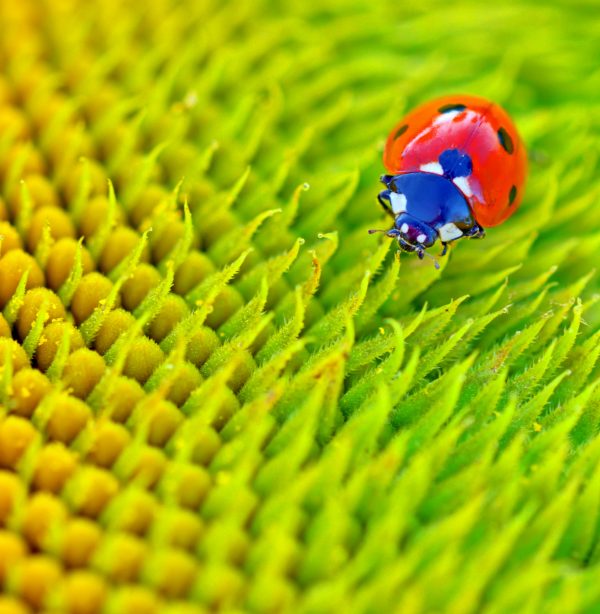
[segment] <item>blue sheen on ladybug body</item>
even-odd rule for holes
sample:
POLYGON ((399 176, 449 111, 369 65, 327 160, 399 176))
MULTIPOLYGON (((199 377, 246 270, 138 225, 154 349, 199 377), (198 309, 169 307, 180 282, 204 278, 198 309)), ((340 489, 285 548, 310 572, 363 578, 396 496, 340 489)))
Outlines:
POLYGON ((476 238, 484 236, 484 230, 477 224, 470 207, 462 192, 451 179, 469 176, 473 170, 470 157, 455 149, 448 149, 439 158, 439 166, 444 175, 433 172, 414 172, 382 176, 381 181, 386 185, 386 189, 380 192, 378 198, 383 207, 395 217, 394 227, 387 232, 388 236, 397 238, 400 248, 405 251, 416 252, 422 259, 425 249, 432 246, 439 237, 443 245, 445 254, 447 243, 464 236, 476 238))
POLYGON ((462 153, 457 149, 454 148, 445 150, 439 157, 439 162, 443 171, 443 175, 453 180, 460 177, 468 177, 472 172, 473 168, 471 158, 466 154, 462 153))

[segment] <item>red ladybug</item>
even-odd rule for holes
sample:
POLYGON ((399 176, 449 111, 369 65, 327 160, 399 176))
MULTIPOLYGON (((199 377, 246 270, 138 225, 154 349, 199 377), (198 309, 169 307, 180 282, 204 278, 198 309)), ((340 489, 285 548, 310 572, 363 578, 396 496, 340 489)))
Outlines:
POLYGON ((516 211, 522 198, 527 172, 527 161, 525 148, 509 115, 497 104, 476 96, 457 95, 440 98, 421 105, 403 118, 391 132, 387 140, 383 160, 389 174, 380 178, 387 188, 378 195, 379 202, 395 219, 393 228, 385 232, 388 236, 397 238, 400 248, 415 253, 422 259, 426 250, 439 238, 443 246, 442 256, 446 253, 448 243, 462 237, 480 238, 484 236, 484 229, 501 223, 516 211))

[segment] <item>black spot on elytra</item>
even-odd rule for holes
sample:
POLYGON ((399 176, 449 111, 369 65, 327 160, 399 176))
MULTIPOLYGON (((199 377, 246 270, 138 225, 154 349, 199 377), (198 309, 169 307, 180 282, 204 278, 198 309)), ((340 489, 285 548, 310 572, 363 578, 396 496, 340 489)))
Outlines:
POLYGON ((509 195, 509 206, 513 204, 516 198, 517 194, 517 189, 515 185, 513 185, 510 190, 509 195))
POLYGON ((467 108, 466 105, 458 103, 454 104, 450 103, 452 104, 448 104, 444 105, 438 109, 439 114, 440 113, 446 113, 454 111, 459 111, 457 112, 463 111, 467 108))
POLYGON ((408 124, 404 124, 398 128, 395 133, 393 138, 394 140, 398 138, 408 130, 408 124))
POLYGON ((501 127, 498 131, 498 136, 500 143, 507 153, 512 154, 514 150, 514 146, 512 138, 508 132, 505 128, 501 127))

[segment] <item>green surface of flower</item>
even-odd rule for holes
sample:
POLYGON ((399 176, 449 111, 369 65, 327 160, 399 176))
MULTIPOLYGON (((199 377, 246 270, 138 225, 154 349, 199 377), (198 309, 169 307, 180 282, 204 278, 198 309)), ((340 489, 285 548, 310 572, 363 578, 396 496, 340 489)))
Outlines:
POLYGON ((600 14, 597 0, 508 0, 502 3, 365 0, 280 1, 150 0, 143 5, 115 0, 0 0, 0 614, 60 613, 73 614, 333 613, 589 613, 600 612, 600 282, 595 269, 600 258, 600 14), (385 136, 406 111, 435 96, 463 92, 494 99, 511 113, 531 153, 529 183, 519 211, 480 242, 460 240, 438 270, 366 231, 388 223, 376 202, 385 136))

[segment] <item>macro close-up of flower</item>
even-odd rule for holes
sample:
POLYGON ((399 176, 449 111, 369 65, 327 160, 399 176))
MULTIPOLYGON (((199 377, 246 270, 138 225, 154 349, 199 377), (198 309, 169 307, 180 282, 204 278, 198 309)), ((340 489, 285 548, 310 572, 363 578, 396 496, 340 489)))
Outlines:
POLYGON ((210 613, 592 614, 600 611, 600 36, 600 6, 596 0, 509 0, 500 3, 362 0, 286 3, 279 0, 150 0, 142 5, 115 0, 0 0, 0 614, 197 614, 210 613))

